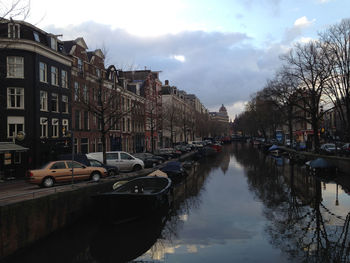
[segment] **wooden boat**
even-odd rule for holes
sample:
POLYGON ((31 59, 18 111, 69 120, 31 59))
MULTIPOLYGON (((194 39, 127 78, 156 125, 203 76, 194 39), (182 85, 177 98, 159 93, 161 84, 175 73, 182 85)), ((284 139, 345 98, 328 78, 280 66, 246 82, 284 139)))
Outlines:
POLYGON ((120 221, 131 220, 149 214, 158 209, 169 204, 169 196, 172 180, 166 177, 148 176, 144 177, 140 177, 121 184, 112 191, 99 194, 93 196, 96 202, 97 208, 102 215, 109 218, 114 221, 120 221))

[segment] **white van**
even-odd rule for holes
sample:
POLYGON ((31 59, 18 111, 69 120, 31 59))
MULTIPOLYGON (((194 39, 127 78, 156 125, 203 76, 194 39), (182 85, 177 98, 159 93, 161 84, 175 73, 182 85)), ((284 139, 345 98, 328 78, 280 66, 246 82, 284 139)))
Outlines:
MULTIPOLYGON (((106 163, 107 165, 116 166, 121 171, 136 171, 140 170, 144 168, 144 162, 141 160, 133 156, 126 152, 120 151, 113 151, 109 152, 106 152, 106 163)), ((92 153, 85 154, 88 158, 95 159, 101 162, 103 162, 103 152, 92 152, 92 153)))

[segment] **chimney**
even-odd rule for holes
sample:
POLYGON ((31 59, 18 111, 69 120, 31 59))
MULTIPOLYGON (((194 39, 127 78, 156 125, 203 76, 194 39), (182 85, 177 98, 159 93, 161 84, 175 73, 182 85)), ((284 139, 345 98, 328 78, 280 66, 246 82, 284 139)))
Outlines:
POLYGON ((168 86, 169 84, 169 80, 165 80, 165 85, 168 86))

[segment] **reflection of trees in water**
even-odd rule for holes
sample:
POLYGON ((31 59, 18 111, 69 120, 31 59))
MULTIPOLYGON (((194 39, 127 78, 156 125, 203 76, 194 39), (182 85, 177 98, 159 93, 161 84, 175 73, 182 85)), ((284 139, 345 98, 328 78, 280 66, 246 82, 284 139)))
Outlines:
POLYGON ((345 218, 332 213, 322 202, 322 196, 321 181, 316 178, 300 172, 300 169, 295 169, 295 167, 286 165, 281 169, 276 166, 273 159, 266 156, 254 148, 240 145, 233 145, 231 149, 235 156, 238 162, 244 165, 250 190, 264 203, 264 215, 270 222, 266 228, 266 231, 269 235, 271 243, 289 255, 291 260, 307 262, 350 262, 349 254, 350 250, 349 241, 349 227, 350 215, 348 214, 345 218))

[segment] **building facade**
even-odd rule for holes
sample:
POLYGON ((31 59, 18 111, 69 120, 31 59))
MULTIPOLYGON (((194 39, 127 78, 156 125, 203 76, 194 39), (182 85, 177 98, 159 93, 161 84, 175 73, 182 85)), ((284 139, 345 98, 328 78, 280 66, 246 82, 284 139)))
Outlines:
MULTIPOLYGON (((25 147, 29 148, 28 155, 28 168, 36 167, 59 154, 65 152, 67 148, 67 139, 62 131, 71 127, 71 110, 70 106, 71 98, 69 89, 70 85, 71 59, 65 54, 63 44, 55 35, 45 32, 26 22, 12 20, 5 23, 0 24, 0 42, 1 54, 0 58, 1 72, 0 82, 4 88, 0 90, 1 108, 0 120, 4 125, 0 126, 1 141, 15 141, 25 147), (21 141, 16 139, 19 133, 23 135, 21 141)), ((13 163, 19 162, 19 157, 14 157, 13 163)))

